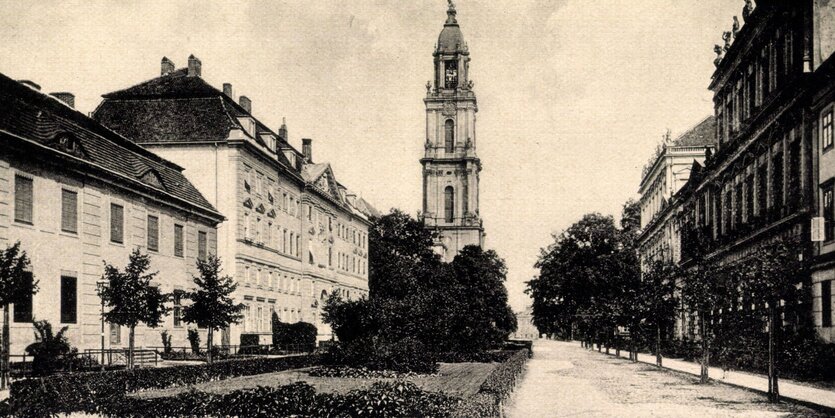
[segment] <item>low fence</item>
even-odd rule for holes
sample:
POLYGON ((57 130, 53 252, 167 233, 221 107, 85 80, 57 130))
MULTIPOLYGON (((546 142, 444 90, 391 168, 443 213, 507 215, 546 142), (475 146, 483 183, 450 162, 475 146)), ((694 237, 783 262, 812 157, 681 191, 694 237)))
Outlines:
MULTIPOLYGON (((257 345, 217 345, 213 346, 213 357, 220 358, 266 356, 307 354, 312 351, 309 346, 301 345, 288 345, 276 346, 265 344, 257 345)), ((148 349, 152 350, 164 359, 175 360, 201 360, 205 359, 206 353, 205 347, 200 347, 196 354, 191 346, 173 346, 169 347, 159 346, 152 346, 148 349)))

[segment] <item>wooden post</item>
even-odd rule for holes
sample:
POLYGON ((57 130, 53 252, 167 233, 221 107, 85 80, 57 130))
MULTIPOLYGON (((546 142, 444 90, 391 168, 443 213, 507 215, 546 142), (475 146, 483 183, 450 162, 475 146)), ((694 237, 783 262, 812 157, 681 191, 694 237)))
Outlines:
POLYGON ((656 336, 656 363, 657 367, 662 367, 661 343, 661 335, 660 324, 657 324, 656 327, 657 331, 656 336))

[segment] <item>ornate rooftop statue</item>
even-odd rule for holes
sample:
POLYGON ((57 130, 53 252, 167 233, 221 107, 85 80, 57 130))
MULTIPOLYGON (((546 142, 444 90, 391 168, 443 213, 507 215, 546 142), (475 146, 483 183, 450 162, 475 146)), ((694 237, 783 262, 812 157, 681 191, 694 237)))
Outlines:
POLYGON ((739 20, 737 16, 734 16, 733 19, 733 37, 735 40, 740 29, 740 24, 739 20))
POLYGON ((743 19, 747 22, 749 18, 754 10, 755 7, 752 0, 745 0, 745 6, 743 10, 743 19))
POLYGON ((724 50, 727 51, 731 48, 732 36, 733 38, 732 32, 728 31, 724 32, 723 33, 722 39, 725 41, 724 50))
POLYGON ((718 68, 725 54, 725 51, 722 46, 721 46, 717 44, 714 48, 714 52, 718 55, 714 61, 714 65, 718 68))

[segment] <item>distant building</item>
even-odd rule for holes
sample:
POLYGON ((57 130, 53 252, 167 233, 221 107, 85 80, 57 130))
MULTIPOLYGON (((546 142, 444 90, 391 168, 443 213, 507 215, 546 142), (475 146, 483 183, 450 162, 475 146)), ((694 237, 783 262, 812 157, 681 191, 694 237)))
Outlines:
POLYGON ((483 246, 485 234, 479 212, 479 174, 481 170, 481 162, 476 153, 477 142, 476 125, 477 101, 469 75, 469 52, 456 18, 455 6, 450 2, 447 20, 440 34, 434 55, 434 80, 427 83, 427 93, 424 101, 426 109, 426 135, 424 156, 420 161, 422 165, 423 191, 422 219, 426 227, 435 233, 435 248, 445 261, 451 261, 464 246, 471 245, 483 246))
POLYGON ((521 312, 516 312, 517 324, 517 330, 511 337, 511 339, 524 340, 535 340, 539 338, 539 334, 538 329, 534 326, 532 308, 529 307, 521 312))
POLYGON ((685 185, 690 178, 694 163, 700 165, 704 163, 705 158, 715 147, 715 118, 711 116, 706 118, 674 140, 667 133, 664 143, 659 146, 654 157, 645 167, 639 189, 642 232, 638 239, 638 247, 643 266, 650 261, 661 259, 676 263, 680 260, 680 247, 679 226, 675 221, 675 206, 672 202, 675 198, 675 194, 685 185))
POLYGON ((106 94, 93 116, 101 123, 142 145, 186 167, 186 175, 229 220, 218 230, 218 252, 224 262, 224 273, 236 278, 239 285, 234 298, 246 305, 243 322, 221 333, 221 343, 238 345, 241 334, 258 334, 265 343, 271 341, 271 316, 274 311, 284 322, 306 321, 317 325, 321 339, 330 338, 330 330, 321 320, 321 310, 328 294, 335 292, 347 298, 357 298, 368 293, 368 237, 369 217, 377 212, 369 204, 339 183, 329 164, 313 162, 312 140, 304 138, 302 153, 290 145, 286 124, 274 132, 253 116, 253 101, 243 95, 235 102, 231 84, 224 84, 220 91, 202 79, 202 63, 192 55, 186 68, 177 69, 169 59, 162 58, 160 76, 126 89, 106 94))
MULTIPOLYGON (((73 109, 74 96, 69 93, 43 94, 33 82, 20 83, 0 74, 0 141, 0 243, 4 247, 19 240, 31 260, 31 273, 40 289, 25 302, 11 306, 11 354, 22 354, 26 346, 34 341, 32 324, 33 320, 47 320, 57 329, 67 325, 70 344, 80 349, 127 347, 127 329, 101 321, 101 300, 97 294, 97 282, 102 281, 103 261, 124 268, 133 249, 137 247, 151 256, 151 269, 158 272, 157 283, 164 292, 192 289, 196 260, 217 252, 217 226, 224 218, 184 176, 181 167, 146 150, 73 109)), ((136 330, 137 346, 159 346, 161 330, 168 330, 174 345, 187 345, 186 331, 177 317, 168 316, 158 330, 139 326, 136 330)))

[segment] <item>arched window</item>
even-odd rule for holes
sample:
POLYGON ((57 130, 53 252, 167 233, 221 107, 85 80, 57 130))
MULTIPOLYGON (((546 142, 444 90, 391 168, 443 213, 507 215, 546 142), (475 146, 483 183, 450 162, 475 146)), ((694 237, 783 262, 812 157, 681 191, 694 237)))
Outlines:
POLYGON ((451 119, 447 119, 445 123, 445 150, 448 154, 454 152, 454 147, 455 143, 454 134, 455 124, 451 119))
POLYGON ((444 204, 445 222, 452 223, 454 219, 454 190, 452 186, 446 186, 444 193, 444 204))

